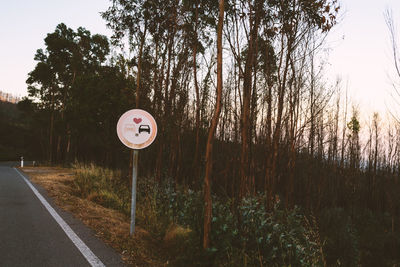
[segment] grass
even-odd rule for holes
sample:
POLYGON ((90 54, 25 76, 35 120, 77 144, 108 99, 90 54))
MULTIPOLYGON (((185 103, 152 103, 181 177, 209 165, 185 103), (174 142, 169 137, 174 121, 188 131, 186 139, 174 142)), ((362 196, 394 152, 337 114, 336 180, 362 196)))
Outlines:
POLYGON ((75 193, 79 196, 87 199, 103 206, 109 208, 119 211, 126 215, 129 215, 130 209, 129 203, 130 198, 128 184, 123 182, 120 172, 98 167, 93 164, 84 166, 86 165, 74 164, 75 178, 73 184, 75 193))
MULTIPOLYGON (((92 164, 86 165, 74 164, 75 175, 73 183, 74 193, 78 196, 98 204, 104 207, 116 210, 130 218, 131 198, 131 184, 128 178, 124 178, 120 171, 115 171, 108 169, 99 167, 92 164)), ((154 181, 150 180, 144 181, 145 177, 138 180, 137 191, 136 223, 159 238, 162 238, 166 232, 170 222, 169 220, 160 220, 159 211, 156 199, 156 193, 154 181)))

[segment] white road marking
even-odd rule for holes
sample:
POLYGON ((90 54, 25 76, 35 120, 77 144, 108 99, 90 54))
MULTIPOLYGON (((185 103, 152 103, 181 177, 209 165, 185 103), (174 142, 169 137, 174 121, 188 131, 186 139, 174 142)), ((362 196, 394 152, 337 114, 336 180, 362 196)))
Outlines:
POLYGON ((96 267, 101 267, 105 266, 101 261, 90 249, 76 234, 71 228, 60 216, 51 206, 46 200, 31 183, 28 179, 23 176, 15 167, 14 169, 21 177, 24 180, 44 206, 64 231, 66 234, 82 254, 86 259, 91 266, 96 267))

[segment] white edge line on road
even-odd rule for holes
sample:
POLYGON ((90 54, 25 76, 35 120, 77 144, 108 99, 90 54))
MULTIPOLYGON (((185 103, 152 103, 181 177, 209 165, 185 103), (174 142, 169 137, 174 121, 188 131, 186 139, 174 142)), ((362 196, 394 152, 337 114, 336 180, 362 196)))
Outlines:
POLYGON ((23 179, 48 211, 70 239, 86 259, 91 266, 96 267, 100 267, 105 266, 101 261, 90 249, 77 235, 71 228, 52 207, 46 200, 38 191, 27 178, 22 175, 15 167, 14 169, 23 179))

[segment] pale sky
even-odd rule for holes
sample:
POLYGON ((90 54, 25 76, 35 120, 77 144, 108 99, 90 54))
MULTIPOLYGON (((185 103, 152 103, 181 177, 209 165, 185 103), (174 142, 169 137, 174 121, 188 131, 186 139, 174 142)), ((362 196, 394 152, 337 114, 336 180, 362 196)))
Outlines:
MULTIPOLYGON (((400 24, 400 0, 341 0, 343 14, 340 22, 329 35, 327 46, 330 47, 329 60, 329 65, 326 70, 326 77, 333 83, 337 75, 342 78, 344 85, 348 84, 349 95, 362 110, 385 112, 385 104, 390 100, 391 82, 389 77, 393 70, 389 36, 383 14, 386 8, 392 8, 395 20, 400 24)), ((110 36, 112 32, 107 29, 104 21, 98 13, 106 10, 111 2, 107 0, 39 0, 31 1, 13 0, 0 0, 0 90, 20 96, 27 96, 26 85, 27 74, 34 68, 36 63, 33 59, 36 49, 44 47, 44 39, 48 33, 53 32, 57 24, 62 22, 74 30, 81 26, 87 29, 93 34, 98 33, 110 36)))
POLYGON ((392 9, 394 18, 397 25, 400 25, 400 0, 342 0, 341 3, 343 15, 340 22, 330 34, 328 38, 328 45, 331 49, 329 55, 329 66, 326 74, 331 80, 338 76, 342 77, 343 85, 343 91, 348 84, 348 94, 354 103, 359 106, 361 110, 368 113, 373 112, 378 112, 382 114, 386 112, 386 107, 391 101, 390 93, 393 91, 390 77, 394 78, 393 72, 394 68, 389 33, 384 17, 385 10, 388 8, 392 9))
POLYGON ((102 34, 109 37, 112 33, 105 27, 105 22, 98 13, 106 10, 110 5, 110 0, 4 0, 0 0, 0 91, 12 93, 18 96, 23 96, 27 95, 27 87, 25 82, 27 78, 28 73, 33 70, 36 64, 34 57, 37 49, 44 47, 44 39, 48 33, 54 32, 57 25, 63 22, 69 27, 75 30, 81 26, 87 29, 93 34, 102 34))

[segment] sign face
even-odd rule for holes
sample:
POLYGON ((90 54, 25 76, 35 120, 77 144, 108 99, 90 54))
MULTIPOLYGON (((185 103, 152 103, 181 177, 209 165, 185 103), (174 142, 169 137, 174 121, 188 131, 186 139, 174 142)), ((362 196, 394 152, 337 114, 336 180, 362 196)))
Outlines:
POLYGON ((147 112, 143 110, 139 109, 133 109, 124 113, 120 118, 117 124, 117 134, 122 143, 128 147, 134 149, 142 149, 150 145, 154 140, 157 134, 157 125, 153 117, 147 112))

